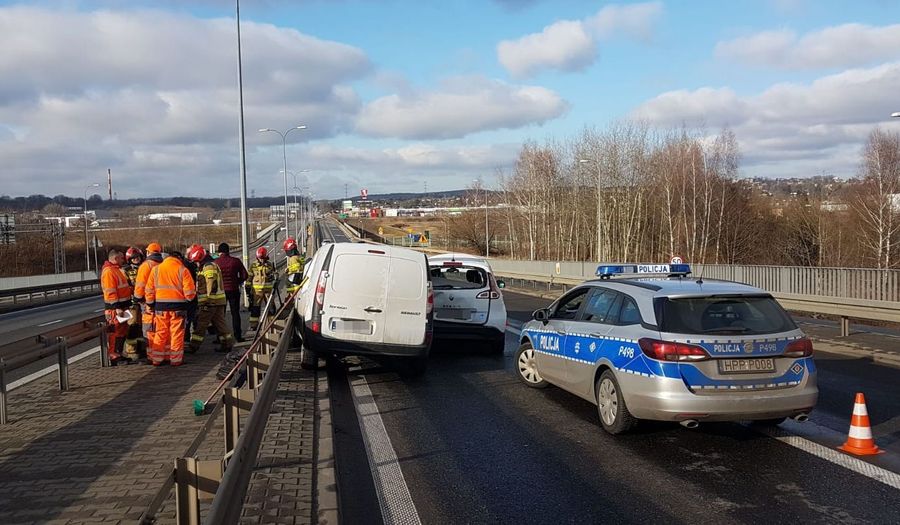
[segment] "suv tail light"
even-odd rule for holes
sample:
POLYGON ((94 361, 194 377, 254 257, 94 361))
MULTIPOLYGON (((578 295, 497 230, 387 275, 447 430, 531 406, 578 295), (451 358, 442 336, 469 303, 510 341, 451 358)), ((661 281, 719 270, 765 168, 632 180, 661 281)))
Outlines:
POLYGON ((786 357, 809 357, 813 355, 813 346, 811 340, 805 337, 804 337, 788 344, 783 355, 786 357))
POLYGON ((702 347, 681 343, 657 340, 648 338, 642 338, 638 342, 643 353, 649 358, 662 361, 700 361, 710 359, 709 355, 702 347))
POLYGON ((492 274, 487 274, 490 287, 490 290, 483 291, 476 295, 477 299, 501 299, 501 292, 496 280, 492 274))

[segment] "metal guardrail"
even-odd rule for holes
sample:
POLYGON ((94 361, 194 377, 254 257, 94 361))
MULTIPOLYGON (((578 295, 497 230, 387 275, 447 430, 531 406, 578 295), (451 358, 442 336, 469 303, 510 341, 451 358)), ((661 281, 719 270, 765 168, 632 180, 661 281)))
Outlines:
POLYGON ((100 289, 100 284, 97 278, 87 280, 43 285, 23 288, 0 290, 0 311, 7 310, 14 310, 24 306, 30 306, 36 303, 42 304, 69 300, 97 294, 100 289))
POLYGON ((99 337, 101 349, 101 366, 109 366, 103 359, 106 355, 105 323, 101 315, 81 322, 58 328, 44 334, 8 343, 0 347, 0 424, 8 424, 8 373, 32 364, 56 354, 58 362, 59 389, 66 392, 69 388, 68 371, 68 348, 85 342, 95 337, 99 337))
MULTIPOLYGON (((737 265, 694 265, 692 276, 741 282, 764 289, 773 295, 788 310, 835 316, 841 318, 841 336, 848 336, 850 318, 857 319, 900 323, 900 270, 857 269, 737 265)), ((516 260, 490 259, 491 266, 497 275, 515 279, 567 286, 595 278, 597 263, 580 262, 524 261, 516 260)))
MULTIPOLYGON (((280 378, 280 374, 293 334, 293 302, 289 296, 271 319, 264 317, 254 340, 238 362, 205 402, 194 401, 195 414, 208 414, 208 420, 182 456, 175 459, 173 471, 139 520, 141 524, 155 523, 157 513, 167 499, 174 485, 176 497, 176 519, 179 524, 197 524, 201 522, 200 502, 212 500, 212 505, 204 522, 218 525, 238 522, 248 486, 280 378), (224 455, 221 460, 200 460, 194 455, 220 413, 222 413, 225 432, 224 455), (220 393, 220 401, 211 407, 209 403, 220 393), (238 386, 242 377, 246 377, 245 389, 238 386)), ((273 293, 263 313, 265 317, 273 300, 273 293)))

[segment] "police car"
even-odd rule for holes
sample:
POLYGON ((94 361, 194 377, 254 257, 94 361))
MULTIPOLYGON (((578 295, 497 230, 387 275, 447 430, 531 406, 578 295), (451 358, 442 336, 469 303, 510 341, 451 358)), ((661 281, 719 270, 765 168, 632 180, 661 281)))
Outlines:
POLYGON ((603 429, 614 435, 630 430, 640 419, 674 421, 693 429, 699 422, 752 420, 768 424, 779 424, 789 416, 803 422, 816 404, 818 393, 812 344, 775 299, 760 288, 732 282, 689 278, 690 268, 687 264, 638 265, 632 264, 603 264, 597 268, 597 279, 578 285, 544 309, 537 310, 522 329, 521 344, 514 361, 518 377, 529 387, 540 388, 553 384, 596 404, 603 429))

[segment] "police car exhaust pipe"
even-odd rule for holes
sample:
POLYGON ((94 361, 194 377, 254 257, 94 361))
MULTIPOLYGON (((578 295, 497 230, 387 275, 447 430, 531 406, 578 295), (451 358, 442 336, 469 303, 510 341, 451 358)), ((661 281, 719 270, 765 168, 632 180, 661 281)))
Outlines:
POLYGON ((696 420, 690 419, 687 420, 683 420, 679 422, 682 426, 689 429, 693 429, 698 427, 700 423, 696 420))
POLYGON ((809 417, 810 416, 806 413, 801 413, 791 417, 793 419, 799 422, 804 422, 808 421, 809 417))

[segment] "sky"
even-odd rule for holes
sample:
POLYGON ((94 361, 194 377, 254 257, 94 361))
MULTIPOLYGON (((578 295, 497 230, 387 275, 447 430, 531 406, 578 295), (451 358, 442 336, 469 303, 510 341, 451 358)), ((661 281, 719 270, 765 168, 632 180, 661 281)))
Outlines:
MULTIPOLYGON (((478 178, 491 188, 499 172, 510 170, 524 141, 566 140, 590 125, 600 128, 617 121, 634 120, 662 130, 685 125, 713 135, 726 125, 735 132, 743 155, 741 177, 856 176, 863 142, 876 126, 900 132, 900 120, 889 115, 900 110, 900 2, 895 0, 847 1, 806 0, 605 2, 578 0, 243 0, 241 16, 248 192, 258 196, 283 194, 282 153, 286 153, 290 194, 295 185, 319 198, 339 198, 366 188, 370 194, 464 189, 478 178), (288 134, 284 151, 278 134, 257 132, 260 128, 288 129, 306 125, 288 134)), ((110 168, 117 198, 184 196, 237 197, 240 185, 236 32, 233 0, 77 1, 0 2, 0 195, 61 194, 80 197, 92 183, 104 183, 110 168)))

